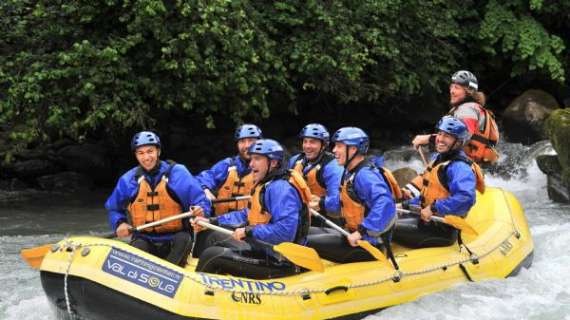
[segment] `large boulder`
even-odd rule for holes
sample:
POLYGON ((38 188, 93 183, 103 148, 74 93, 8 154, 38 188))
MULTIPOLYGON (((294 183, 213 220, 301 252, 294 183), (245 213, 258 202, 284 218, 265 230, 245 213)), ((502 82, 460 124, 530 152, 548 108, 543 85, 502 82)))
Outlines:
POLYGON ((85 174, 93 178, 97 181, 108 181, 115 178, 111 169, 111 161, 117 161, 109 157, 107 148, 103 145, 99 144, 88 144, 74 145, 66 145, 50 156, 51 158, 67 170, 85 174))
POLYGON ((37 182, 41 189, 47 191, 70 192, 85 191, 89 190, 93 188, 93 181, 87 176, 83 174, 75 172, 69 171, 64 172, 60 172, 55 174, 42 176, 37 178, 37 182))
POLYGON ((556 202, 566 203, 570 203, 570 185, 566 185, 562 180, 562 173, 563 171, 557 156, 555 155, 540 155, 536 157, 536 161, 540 170, 547 175, 547 189, 548 195, 550 199, 556 202))
POLYGON ((503 131, 510 142, 519 142, 525 144, 531 144, 540 140, 546 139, 543 127, 544 121, 554 110, 559 109, 559 105, 555 98, 548 93, 541 90, 532 89, 526 91, 512 102, 505 110, 502 116, 503 131))
POLYGON ((36 177, 41 175, 52 174, 57 172, 61 170, 61 168, 50 160, 40 159, 33 159, 31 160, 18 161, 5 166, 5 170, 12 176, 23 178, 31 178, 36 177))
POLYGON ((407 167, 403 167, 405 168, 400 168, 393 171, 392 173, 397 181, 400 187, 404 186, 417 176, 418 174, 414 169, 407 167))

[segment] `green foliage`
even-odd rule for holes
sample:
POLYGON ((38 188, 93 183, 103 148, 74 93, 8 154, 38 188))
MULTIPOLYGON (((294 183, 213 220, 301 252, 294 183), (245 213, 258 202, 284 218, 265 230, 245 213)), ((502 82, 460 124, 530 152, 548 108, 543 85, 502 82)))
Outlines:
POLYGON ((65 136, 81 140, 91 131, 153 127, 162 111, 186 112, 202 119, 207 127, 213 127, 215 117, 222 115, 239 122, 246 118, 268 117, 274 108, 286 106, 296 113, 297 99, 304 94, 324 95, 333 99, 334 103, 366 103, 382 108, 393 108, 384 103, 397 97, 403 101, 409 101, 427 92, 439 92, 447 87, 449 74, 470 61, 494 57, 514 64, 513 76, 536 69, 559 81, 565 80, 565 42, 553 32, 564 28, 547 17, 555 16, 557 21, 566 21, 557 9, 569 9, 566 1, 554 3, 532 0, 528 6, 522 1, 511 0, 505 3, 464 1, 342 0, 335 1, 297 0, 262 1, 258 0, 85 0, 71 1, 37 0, 2 0, 0 7, 0 123, 13 125, 12 138, 18 145, 65 136), (482 47, 487 56, 473 56, 469 48, 482 47))
POLYGON ((533 9, 537 11, 543 9, 544 1, 536 0, 530 2, 530 11, 526 8, 527 4, 523 1, 515 0, 498 2, 493 0, 486 5, 486 12, 479 31, 479 37, 485 45, 483 49, 492 55, 503 54, 510 55, 514 65, 512 76, 521 75, 531 70, 542 70, 548 73, 551 78, 561 82, 565 81, 565 72, 562 53, 565 48, 563 40, 558 36, 550 34, 540 22, 531 15, 533 9))

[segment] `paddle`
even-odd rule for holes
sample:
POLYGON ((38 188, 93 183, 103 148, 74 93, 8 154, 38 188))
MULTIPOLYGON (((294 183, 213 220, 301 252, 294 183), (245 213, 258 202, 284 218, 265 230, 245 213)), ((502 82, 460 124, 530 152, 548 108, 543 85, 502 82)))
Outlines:
MULTIPOLYGON (((449 225, 468 234, 477 236, 478 232, 471 226, 462 218, 458 216, 452 215, 448 215, 441 217, 432 214, 431 219, 435 221, 449 225)), ((419 215, 419 211, 413 210, 407 210, 399 208, 397 210, 398 212, 416 214, 414 215, 419 215)))
POLYGON ((251 195, 245 195, 243 196, 239 196, 227 198, 215 199, 211 201, 211 202, 215 204, 217 203, 234 202, 246 200, 250 200, 251 199, 251 195))
MULTIPOLYGON (((288 242, 284 242, 278 245, 274 245, 255 239, 255 242, 270 248, 279 253, 288 260, 297 265, 313 271, 324 272, 324 267, 320 258, 315 250, 311 248, 288 242)), ((227 235, 233 235, 232 231, 209 223, 202 220, 197 220, 196 223, 202 226, 217 232, 223 233, 227 235)))
MULTIPOLYGON (((379 249, 375 247, 366 240, 358 240, 357 243, 361 248, 365 250, 369 253, 376 259, 392 267, 392 266, 388 261, 386 257, 379 249)), ((320 218, 328 225, 341 233, 345 236, 349 236, 351 234, 345 230, 341 227, 337 225, 313 209, 309 209, 312 215, 320 218)))
MULTIPOLYGON (((45 255, 50 251, 54 244, 47 244, 38 247, 30 248, 21 250, 20 254, 24 261, 29 264, 32 268, 37 269, 39 268, 42 262, 45 255)), ((132 227, 128 230, 132 231, 141 231, 147 228, 152 227, 175 220, 181 219, 192 216, 194 212, 193 208, 190 208, 193 210, 186 212, 173 216, 169 217, 153 222, 142 225, 135 228, 132 227)), ((102 235, 101 237, 106 238, 113 238, 117 235, 113 232, 102 235)))
POLYGON ((416 149, 420 155, 425 167, 427 168, 428 167, 428 163, 425 156, 423 151, 423 147, 420 145, 418 145, 418 147, 416 149))

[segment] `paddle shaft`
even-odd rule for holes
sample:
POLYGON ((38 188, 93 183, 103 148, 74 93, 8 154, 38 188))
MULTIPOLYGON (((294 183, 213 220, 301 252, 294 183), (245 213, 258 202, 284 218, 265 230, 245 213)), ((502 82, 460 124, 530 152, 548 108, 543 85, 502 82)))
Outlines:
POLYGON ((420 155, 425 167, 429 166, 428 165, 428 163, 425 156, 423 151, 423 147, 420 145, 419 145, 416 150, 417 150, 420 155))
POLYGON ((311 214, 321 219, 328 225, 334 229, 340 232, 345 236, 349 236, 350 234, 349 232, 345 230, 341 227, 336 224, 323 216, 315 210, 314 209, 310 209, 311 214))
POLYGON ((211 201, 213 204, 229 202, 234 202, 246 200, 250 200, 252 196, 248 195, 243 195, 245 196, 239 196, 227 198, 215 199, 211 201))
MULTIPOLYGON (((193 216, 194 210, 191 206, 191 211, 186 212, 176 215, 159 220, 149 223, 136 227, 130 227, 129 230, 131 232, 139 232, 144 230, 144 229, 152 227, 163 224, 168 222, 193 216)), ((116 232, 113 232, 102 235, 103 238, 113 238, 117 237, 116 232)))
POLYGON ((201 226, 227 235, 232 235, 233 233, 232 231, 219 226, 217 226, 202 220, 196 220, 196 223, 201 226))
MULTIPOLYGON (((415 211, 403 209, 398 208, 397 210, 398 212, 407 213, 418 215, 420 215, 420 213, 419 211, 415 211)), ((445 219, 439 216, 433 215, 431 217, 432 220, 443 223, 446 223, 445 219)))

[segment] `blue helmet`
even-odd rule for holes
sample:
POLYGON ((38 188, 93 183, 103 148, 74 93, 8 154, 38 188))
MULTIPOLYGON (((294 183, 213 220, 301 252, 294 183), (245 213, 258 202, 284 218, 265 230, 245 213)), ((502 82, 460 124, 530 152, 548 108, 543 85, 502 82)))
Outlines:
POLYGON ((150 131, 141 131, 143 132, 136 133, 133 137, 131 141, 131 150, 134 151, 139 147, 147 145, 153 145, 159 148, 161 148, 161 144, 160 139, 156 134, 150 131))
POLYGON ((447 133, 455 137, 459 141, 460 141, 462 145, 469 141, 471 137, 471 134, 466 126, 463 121, 452 116, 447 115, 440 119, 436 127, 439 130, 447 133))
POLYGON ((340 142, 345 144, 348 146, 356 146, 358 153, 363 154, 363 155, 367 153, 369 146, 369 138, 367 134, 361 129, 356 127, 344 127, 337 130, 333 137, 333 142, 340 142))
POLYGON ((303 128, 299 134, 299 138, 312 138, 317 139, 323 141, 323 142, 326 146, 329 142, 330 135, 328 131, 323 125, 316 123, 312 123, 307 125, 303 128))
POLYGON ((260 128, 253 124, 243 124, 236 128, 236 130, 234 136, 235 141, 246 138, 262 138, 262 131, 260 128))
POLYGON ((478 81, 474 74, 469 71, 465 70, 459 70, 452 75, 451 80, 452 83, 455 83, 473 90, 478 90, 478 81))
POLYGON ((248 154, 257 154, 267 156, 269 159, 274 160, 282 161, 284 157, 284 150, 282 146, 276 141, 271 139, 260 139, 250 146, 248 150, 248 154))

